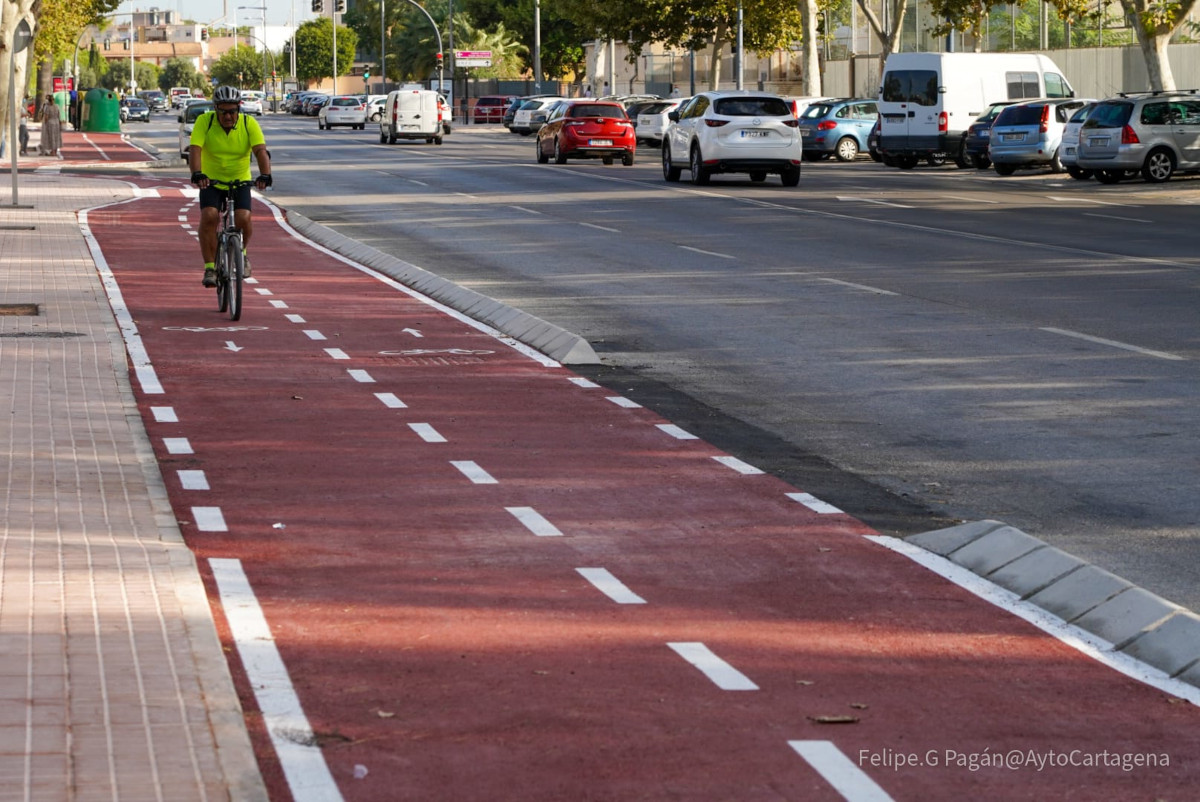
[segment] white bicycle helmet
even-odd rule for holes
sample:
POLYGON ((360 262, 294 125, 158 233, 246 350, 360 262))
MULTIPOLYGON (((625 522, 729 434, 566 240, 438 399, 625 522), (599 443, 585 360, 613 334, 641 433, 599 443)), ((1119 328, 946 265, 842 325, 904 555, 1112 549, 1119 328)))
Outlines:
POLYGON ((240 103, 241 94, 239 89, 231 85, 221 85, 215 91, 213 98, 215 103, 240 103))

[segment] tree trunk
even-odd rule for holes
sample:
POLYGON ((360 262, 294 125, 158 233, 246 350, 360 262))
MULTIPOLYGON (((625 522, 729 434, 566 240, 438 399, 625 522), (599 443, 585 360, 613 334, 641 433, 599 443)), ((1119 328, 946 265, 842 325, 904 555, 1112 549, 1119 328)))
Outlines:
POLYGON ((803 28, 802 41, 801 90, 803 95, 811 97, 823 95, 823 82, 820 66, 818 46, 818 24, 820 17, 816 0, 801 0, 799 7, 801 13, 803 28))
POLYGON ((1142 25, 1135 25, 1134 29, 1144 58, 1151 90, 1172 90, 1176 88, 1170 64, 1167 55, 1167 49, 1172 34, 1171 30, 1162 31, 1167 26, 1158 26, 1150 33, 1142 25))
POLYGON ((728 31, 727 25, 722 24, 718 26, 713 38, 712 52, 710 60, 708 82, 710 91, 715 91, 719 89, 721 58, 728 31))
POLYGON ((898 0, 894 9, 894 17, 890 22, 890 28, 885 31, 881 22, 874 12, 867 4, 867 0, 857 0, 860 9, 866 18, 881 47, 879 66, 879 71, 882 76, 886 59, 895 49, 907 10, 908 0, 898 0))
MULTIPOLYGON (((34 5, 33 0, 0 0, 0 98, 0 135, 6 140, 9 132, 12 110, 8 102, 8 89, 12 56, 7 47, 20 20, 28 18, 35 33, 37 28, 35 15, 30 13, 34 5)), ((22 102, 25 92, 29 49, 16 56, 15 63, 16 70, 15 79, 17 102, 22 102)))

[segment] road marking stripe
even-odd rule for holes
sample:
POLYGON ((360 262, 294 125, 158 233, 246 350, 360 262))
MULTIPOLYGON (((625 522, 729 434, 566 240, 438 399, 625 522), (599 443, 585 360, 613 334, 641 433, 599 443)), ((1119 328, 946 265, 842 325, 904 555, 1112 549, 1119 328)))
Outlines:
POLYGON ((143 392, 147 394, 164 394, 164 390, 158 379, 154 369, 150 364, 136 366, 135 372, 143 389, 143 392))
POLYGON ((646 604, 645 600, 633 592, 605 568, 577 568, 576 570, 595 587, 615 602, 621 604, 646 604))
POLYGON ((169 454, 193 454, 194 452, 187 437, 182 437, 178 438, 168 437, 163 439, 164 446, 169 454))
POLYGON ((787 493, 787 497, 799 503, 820 514, 841 514, 843 511, 832 505, 818 499, 809 493, 799 492, 787 493))
POLYGON ((1105 345, 1167 360, 1185 360, 1185 357, 1169 353, 1147 349, 1132 345, 1068 330, 1050 327, 1042 327, 1041 330, 1098 344, 1105 345))
POLYGON ((618 396, 611 397, 607 397, 607 400, 623 408, 640 408, 641 405, 631 400, 618 396))
POLYGON ((574 384, 582 388, 596 388, 601 386, 583 377, 573 377, 568 380, 574 384))
POLYGON ((255 694, 264 722, 291 791, 297 802, 337 802, 343 799, 325 761, 272 636, 271 632, 239 560, 210 558, 209 562, 218 588, 223 610, 251 687, 255 694))
POLYGON ((192 507, 191 511, 198 530, 202 532, 224 532, 228 530, 220 507, 192 507))
POLYGON ((258 283, 258 279, 251 277, 249 278, 244 278, 244 282, 247 284, 253 285, 258 283))
POLYGON ((442 435, 431 425, 427 423, 408 423, 409 427, 424 441, 430 443, 444 443, 449 441, 442 435))
POLYGON ((898 293, 866 285, 829 278, 819 277, 818 280, 845 286, 851 288, 863 290, 877 294, 893 296, 898 296, 898 293))
POLYGON ((272 300, 268 302, 272 307, 280 309, 284 309, 289 308, 286 302, 279 300, 272 300))
POLYGON ((758 690, 758 686, 747 677, 725 661, 715 655, 705 644, 698 642, 676 642, 666 644, 704 674, 722 690, 738 691, 745 690, 758 690))
POLYGON ((1143 219, 1128 217, 1113 215, 1109 215, 1094 213, 1083 213, 1082 216, 1085 216, 1098 218, 1141 223, 1151 223, 1155 221, 1143 219))
POLYGON ((328 339, 320 331, 316 330, 303 330, 303 333, 311 340, 318 341, 322 341, 328 339))
POLYGON ((994 200, 989 200, 976 197, 967 196, 943 195, 942 198, 949 199, 955 199, 970 202, 990 204, 998 204, 1002 201, 994 200))
POLYGON ((375 395, 387 408, 398 409, 407 408, 407 405, 392 393, 375 393, 375 395))
POLYGON ((348 369, 348 374, 356 381, 362 383, 375 383, 374 379, 366 370, 360 369, 348 369))
POLYGON ((696 440, 700 438, 686 431, 674 424, 658 424, 657 427, 668 435, 680 440, 696 440))
POLYGON ((178 417, 173 407, 151 407, 152 414, 156 422, 160 422, 171 423, 178 422, 178 417))
POLYGON ((300 315, 296 314, 288 314, 284 317, 290 322, 298 324, 302 324, 307 321, 300 315))
POLYGON ((477 464, 473 461, 451 461, 451 464, 466 476, 472 483, 479 484, 498 484, 497 480, 495 479, 477 464))
POLYGON ((203 470, 178 470, 177 474, 184 490, 209 490, 210 488, 203 470))
POLYGON ((532 507, 505 507, 507 511, 519 520, 530 532, 539 537, 556 536, 563 536, 562 532, 532 507))
POLYGON ((620 233, 619 229, 599 225, 585 222, 581 222, 579 225, 611 233, 620 233))
POLYGON ((543 216, 543 213, 525 207, 512 205, 510 208, 531 214, 536 215, 543 216))
POLYGON ((791 747, 839 793, 849 802, 892 802, 892 798, 830 741, 804 741, 797 740, 788 742, 791 747))
POLYGON ((836 199, 841 202, 858 202, 875 204, 898 208, 910 209, 915 207, 907 205, 889 202, 875 199, 853 196, 837 196, 836 199))
POLYGON ((270 289, 256 287, 255 292, 263 296, 270 296, 274 294, 270 289))
POLYGON ((682 245, 678 246, 682 249, 704 255, 712 256, 727 259, 734 260, 738 257, 722 253, 709 251, 689 246, 682 245))
POLYGON ((187 222, 188 220, 188 216, 186 215, 179 215, 176 219, 180 222, 187 222))
POLYGON ((727 467, 746 475, 753 475, 762 474, 763 471, 735 457, 729 456, 714 456, 713 459, 727 467))
POLYGON ((342 350, 337 348, 326 348, 325 351, 330 357, 336 360, 347 360, 351 358, 342 350))
POLYGON ((1050 200, 1058 202, 1067 202, 1090 203, 1100 205, 1138 208, 1137 204, 1128 204, 1078 197, 1048 196, 1050 200))

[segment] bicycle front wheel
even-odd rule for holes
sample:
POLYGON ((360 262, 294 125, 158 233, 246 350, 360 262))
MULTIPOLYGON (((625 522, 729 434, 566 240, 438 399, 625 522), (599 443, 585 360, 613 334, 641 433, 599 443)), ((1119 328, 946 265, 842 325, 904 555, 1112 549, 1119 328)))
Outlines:
POLYGON ((226 252, 227 256, 226 291, 230 319, 236 321, 240 319, 242 308, 242 291, 244 267, 244 257, 241 236, 233 235, 227 241, 226 252))
POLYGON ((228 307, 228 288, 226 277, 228 273, 227 264, 227 254, 228 250, 225 237, 219 237, 215 266, 217 283, 216 288, 218 307, 218 312, 224 313, 228 307))

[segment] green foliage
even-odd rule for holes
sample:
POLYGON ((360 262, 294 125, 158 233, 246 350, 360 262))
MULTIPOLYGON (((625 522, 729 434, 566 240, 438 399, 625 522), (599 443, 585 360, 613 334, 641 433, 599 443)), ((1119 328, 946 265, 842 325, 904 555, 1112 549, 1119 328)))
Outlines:
MULTIPOLYGON (((584 68, 584 53, 581 43, 588 38, 587 32, 564 14, 564 4, 556 0, 543 0, 540 4, 541 60, 543 71, 548 78, 562 78, 572 71, 581 76, 584 68)), ((533 0, 514 0, 504 3, 497 3, 493 0, 460 0, 456 5, 479 27, 490 30, 502 23, 527 50, 526 64, 531 70, 533 66, 534 28, 533 0)))
POLYGON ((184 86, 194 89, 207 89, 207 82, 203 75, 198 72, 190 61, 180 58, 172 58, 164 66, 158 80, 158 88, 167 93, 171 87, 184 86))
POLYGON ((232 49, 226 51, 210 68, 210 76, 217 80, 219 84, 232 84, 241 88, 257 86, 264 82, 264 55, 252 47, 240 46, 236 50, 232 49))
POLYGON ((37 18, 33 48, 35 62, 51 62, 56 58, 73 56, 79 36, 88 24, 99 22, 102 15, 117 10, 121 0, 42 0, 39 8, 34 7, 37 18))
MULTIPOLYGON (((319 81, 333 76, 333 26, 329 17, 319 17, 299 25, 295 35, 297 76, 301 81, 319 81)), ((339 25, 337 33, 337 59, 338 75, 348 74, 353 65, 358 36, 352 29, 339 25)))

